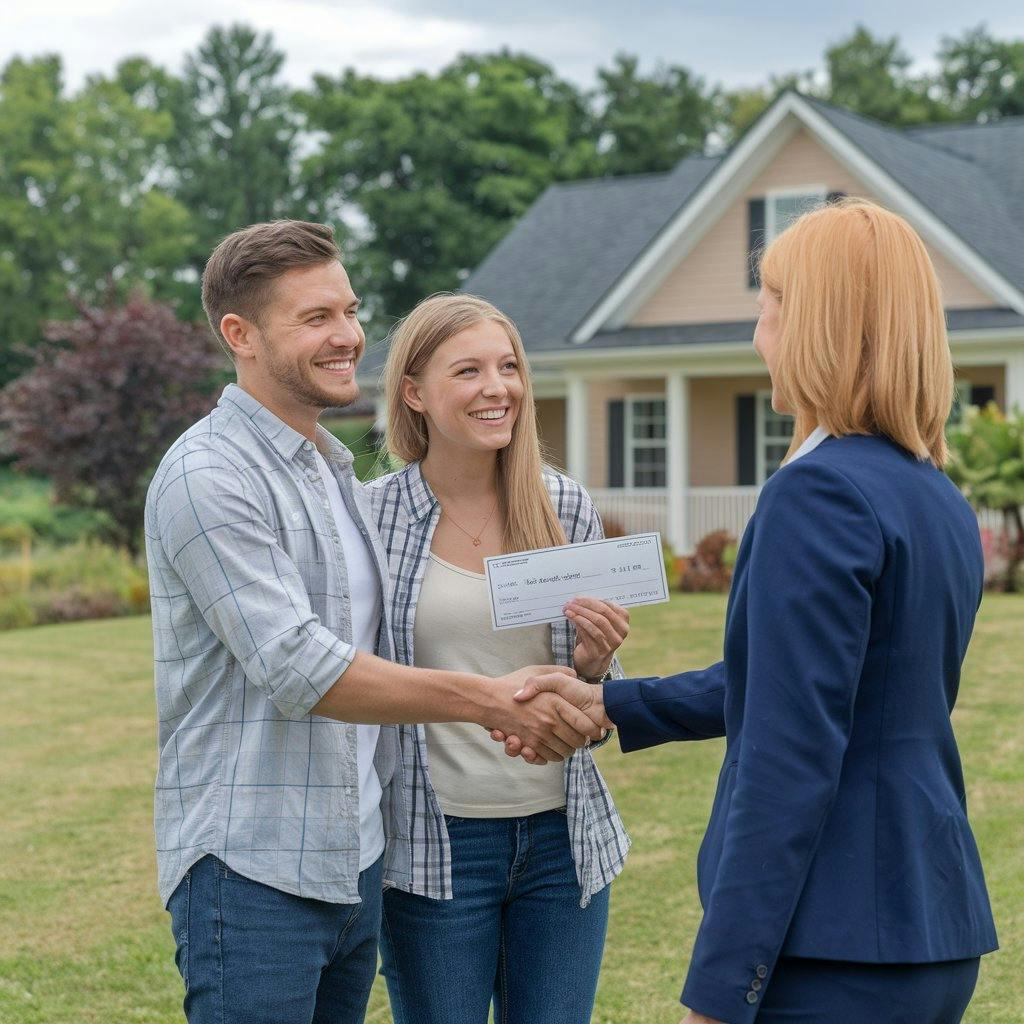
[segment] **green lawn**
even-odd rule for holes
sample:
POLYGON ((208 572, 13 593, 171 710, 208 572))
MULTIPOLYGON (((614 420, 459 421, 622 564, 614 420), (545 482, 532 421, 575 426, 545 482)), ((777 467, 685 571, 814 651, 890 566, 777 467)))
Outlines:
MULTIPOLYGON (((0 838, 0 1022, 15 1024, 181 1022, 181 984, 173 964, 168 922, 156 896, 151 821, 155 736, 148 619, 136 618, 0 633, 0 770, 6 801, 0 838)), ((608 945, 594 1020, 598 1024, 650 1024, 676 1021, 678 993, 699 915, 694 878, 695 854, 712 798, 721 745, 710 743, 666 747, 626 757, 607 747, 598 755, 635 842, 629 864, 614 890, 608 945)), ((1010 1024, 1021 1019, 1019 979, 1024 970, 1024 864, 1021 822, 1024 802, 1024 628, 1024 598, 987 597, 971 651, 955 721, 965 763, 972 815, 996 909, 1003 950, 985 960, 978 992, 967 1020, 973 1024, 1010 1024)), ((676 595, 670 605, 637 610, 623 662, 636 675, 703 666, 720 652, 724 598, 676 595)), ((368 1020, 380 1024, 390 1021, 382 986, 377 985, 368 1020)))

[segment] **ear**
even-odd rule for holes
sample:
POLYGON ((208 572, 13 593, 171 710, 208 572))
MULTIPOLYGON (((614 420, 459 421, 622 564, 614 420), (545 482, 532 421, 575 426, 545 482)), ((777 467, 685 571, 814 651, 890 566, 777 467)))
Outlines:
POLYGON ((254 338, 255 326, 251 322, 236 314, 229 313, 223 316, 220 325, 220 331, 233 355, 236 360, 251 360, 255 358, 254 338))
POLYGON ((406 375, 402 380, 400 391, 402 398, 408 407, 417 412, 422 413, 426 410, 419 394, 419 387, 415 380, 410 376, 406 375))

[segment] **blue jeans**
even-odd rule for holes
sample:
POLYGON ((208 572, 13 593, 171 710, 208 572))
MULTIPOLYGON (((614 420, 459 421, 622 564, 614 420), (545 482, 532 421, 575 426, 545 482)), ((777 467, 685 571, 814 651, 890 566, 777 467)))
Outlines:
POLYGON ((382 859, 359 875, 360 904, 335 904, 292 895, 234 873, 221 861, 208 854, 190 869, 169 900, 173 932, 177 945, 176 962, 185 984, 184 1012, 190 1024, 359 1024, 363 1021, 376 966, 382 875, 382 859))
POLYGON ((586 1024, 590 1021, 605 939, 610 891, 606 888, 594 896, 586 909, 579 908, 580 892, 571 855, 567 818, 560 810, 520 818, 492 819, 446 818, 451 842, 453 900, 436 900, 391 889, 384 894, 381 953, 395 1024, 486 1024, 492 998, 495 1024, 586 1024))

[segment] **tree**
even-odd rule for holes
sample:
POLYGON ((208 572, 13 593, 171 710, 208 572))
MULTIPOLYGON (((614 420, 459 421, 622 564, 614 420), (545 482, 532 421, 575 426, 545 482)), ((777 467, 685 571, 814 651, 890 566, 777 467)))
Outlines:
POLYGON ((214 245, 227 234, 251 223, 298 215, 305 211, 298 189, 297 135, 299 127, 291 92, 279 78, 286 54, 275 48, 272 37, 242 25, 212 28, 194 53, 186 57, 180 88, 151 73, 141 83, 175 122, 170 148, 175 196, 193 213, 197 227, 190 263, 200 273, 214 245))
POLYGON ((137 296, 120 308, 104 310, 81 306, 77 320, 48 325, 45 342, 36 350, 33 368, 0 392, 0 421, 6 432, 5 443, 17 460, 16 467, 44 474, 53 480, 57 500, 107 512, 110 522, 108 539, 138 553, 146 487, 159 459, 175 437, 210 409, 223 361, 208 330, 179 321, 168 306, 137 296))
POLYGON ((703 151, 709 134, 714 129, 716 113, 716 94, 707 90, 703 81, 686 68, 678 66, 659 67, 647 78, 639 74, 637 57, 619 53, 612 67, 598 70, 599 86, 593 98, 601 110, 595 122, 602 173, 613 175, 669 170, 685 156, 703 151))
POLYGON ((92 77, 74 97, 64 97, 59 58, 49 57, 30 61, 12 60, 0 76, 0 296, 5 312, 0 333, 0 385, 16 377, 29 363, 23 348, 39 341, 43 321, 73 313, 72 296, 85 303, 109 302, 141 287, 159 295, 180 269, 191 239, 191 215, 153 180, 155 153, 168 137, 173 123, 166 114, 138 104, 116 79, 92 77))
POLYGON ((339 79, 317 74, 312 89, 298 98, 311 130, 324 133, 324 147, 305 161, 306 186, 321 197, 323 216, 355 223, 355 244, 345 255, 359 290, 371 300, 368 311, 378 327, 407 312, 423 295, 454 287, 479 262, 550 182, 594 172, 597 166, 584 97, 546 65, 527 56, 502 53, 484 56, 463 55, 435 76, 419 73, 390 82, 346 70, 339 79))
POLYGON ((1019 588, 1019 568, 1024 560, 1024 521, 1021 510, 1024 505, 1024 416, 1019 409, 1007 416, 991 402, 986 408, 968 407, 960 425, 950 429, 949 437, 951 458, 948 473, 974 508, 1001 512, 1004 518, 1007 547, 1007 566, 1003 588, 1009 592, 1019 588))
POLYGON ((996 40, 982 26, 967 30, 960 38, 944 37, 938 55, 940 66, 938 79, 944 101, 958 119, 986 121, 1001 117, 1024 115, 1024 40, 996 40))
POLYGON ((865 26, 857 26, 851 36, 827 49, 825 53, 826 79, 824 98, 837 105, 893 125, 910 125, 945 119, 949 116, 948 110, 930 94, 932 81, 926 76, 915 76, 910 72, 911 58, 901 47, 898 37, 883 38, 874 36, 865 26))

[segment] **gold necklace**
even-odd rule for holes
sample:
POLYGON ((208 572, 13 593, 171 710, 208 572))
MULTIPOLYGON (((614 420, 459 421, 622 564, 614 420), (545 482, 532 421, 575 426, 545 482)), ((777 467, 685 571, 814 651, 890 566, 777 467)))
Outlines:
POLYGON ((467 530, 454 520, 450 513, 442 503, 442 511, 447 517, 452 524, 472 540, 474 547, 479 547, 481 543, 481 537, 489 522, 497 506, 497 498, 478 534, 474 536, 471 532, 467 530))

